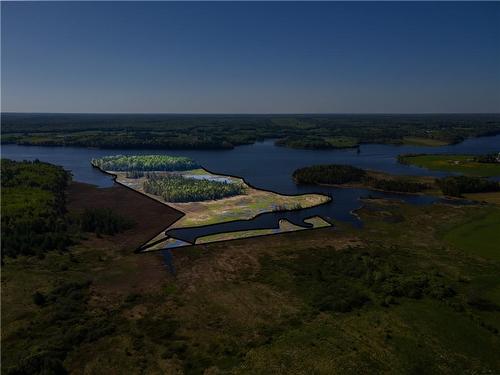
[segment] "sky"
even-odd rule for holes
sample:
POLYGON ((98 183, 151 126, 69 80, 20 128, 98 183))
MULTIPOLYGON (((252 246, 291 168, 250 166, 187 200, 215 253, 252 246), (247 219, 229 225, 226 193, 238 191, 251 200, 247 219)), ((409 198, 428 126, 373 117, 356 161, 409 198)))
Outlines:
POLYGON ((1 2, 1 110, 11 112, 140 113, 459 113, 500 112, 500 2, 183 2, 1 2))

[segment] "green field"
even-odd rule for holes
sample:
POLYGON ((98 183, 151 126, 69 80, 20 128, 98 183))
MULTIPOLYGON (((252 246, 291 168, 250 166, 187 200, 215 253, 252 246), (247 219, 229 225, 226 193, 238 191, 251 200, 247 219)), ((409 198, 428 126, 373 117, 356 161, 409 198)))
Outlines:
POLYGON ((483 177, 500 176, 500 163, 482 163, 474 161, 472 155, 426 155, 404 156, 401 157, 401 162, 433 170, 461 173, 465 175, 483 177))
POLYGON ((500 210, 493 210, 490 212, 484 213, 480 215, 476 215, 464 222, 452 228, 444 237, 452 245, 469 253, 475 255, 496 260, 500 260, 500 245, 498 241, 499 237, 500 223, 500 210))

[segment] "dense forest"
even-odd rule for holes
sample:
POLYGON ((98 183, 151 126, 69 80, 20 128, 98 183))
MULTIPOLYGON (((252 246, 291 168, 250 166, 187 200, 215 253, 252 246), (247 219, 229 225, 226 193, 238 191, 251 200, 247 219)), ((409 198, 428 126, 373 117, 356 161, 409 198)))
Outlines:
POLYGON ((405 143, 404 137, 415 137, 452 143, 457 143, 468 137, 500 134, 500 115, 304 115, 285 116, 281 115, 197 115, 119 115, 31 114, 2 113, 2 143, 13 143, 29 145, 94 147, 107 148, 162 149, 227 149, 265 139, 277 139, 276 144, 288 147, 312 149, 354 147, 360 143, 405 143))
POLYGON ((152 176, 144 182, 144 190, 148 193, 160 196, 168 202, 192 202, 210 200, 214 200, 237 195, 244 193, 244 188, 241 184, 207 180, 208 179, 202 179, 186 178, 179 175, 170 175, 168 176, 152 176))
POLYGON ((450 196, 460 197, 464 194, 469 193, 492 192, 500 191, 500 182, 489 180, 484 178, 463 176, 451 176, 435 180, 436 182, 444 194, 450 196))
MULTIPOLYGON (((199 168, 199 165, 192 160, 186 157, 177 157, 162 155, 143 155, 131 156, 115 155, 96 159, 92 159, 92 164, 106 171, 127 171, 131 172, 150 171, 181 171, 199 168)), ((140 173, 138 173, 136 178, 139 177, 140 173)))
POLYGON ((17 162, 2 158, 1 165, 2 178, 1 183, 1 209, 2 257, 9 256, 41 254, 47 250, 56 249, 64 249, 71 241, 67 228, 67 222, 64 218, 66 213, 65 204, 65 190, 71 176, 60 167, 37 161, 31 162, 17 162))
POLYGON ((359 183, 372 188, 388 191, 412 193, 417 193, 429 188, 428 184, 417 181, 414 181, 407 177, 399 177, 384 178, 379 175, 372 174, 362 169, 347 165, 339 165, 331 164, 329 165, 317 165, 298 169, 293 173, 293 177, 296 183, 311 184, 336 184, 359 183))
POLYGON ((1 183, 1 227, 2 260, 4 256, 15 257, 19 255, 35 255, 42 256, 49 250, 65 250, 67 246, 75 242, 78 238, 81 231, 108 234, 113 234, 127 229, 132 225, 130 221, 107 210, 88 210, 80 215, 69 215, 66 209, 65 194, 66 188, 71 179, 70 174, 58 166, 38 161, 31 162, 27 161, 18 162, 2 158, 1 163, 2 178, 1 183))

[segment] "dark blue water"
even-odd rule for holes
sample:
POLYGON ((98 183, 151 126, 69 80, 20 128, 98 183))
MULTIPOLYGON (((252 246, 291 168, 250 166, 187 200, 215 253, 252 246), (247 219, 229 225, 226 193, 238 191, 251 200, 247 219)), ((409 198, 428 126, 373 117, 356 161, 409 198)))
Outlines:
POLYGON ((318 214, 326 219, 346 221, 358 226, 362 225, 351 212, 360 207, 359 197, 370 195, 378 197, 397 198, 412 204, 428 204, 437 201, 435 197, 393 194, 356 189, 296 185, 291 178, 293 171, 298 168, 315 164, 325 164, 330 163, 345 164, 402 175, 419 175, 442 176, 447 174, 397 163, 397 156, 404 153, 475 154, 498 152, 500 148, 500 135, 492 137, 485 137, 469 139, 459 144, 439 147, 402 146, 373 144, 360 146, 360 153, 356 149, 334 150, 297 150, 275 146, 272 140, 239 147, 232 150, 142 150, 98 149, 63 147, 47 147, 6 145, 2 146, 2 157, 18 160, 39 160, 61 165, 72 172, 75 180, 105 187, 112 186, 113 182, 110 177, 91 167, 90 162, 91 158, 120 154, 164 154, 190 157, 212 172, 243 177, 245 181, 255 187, 274 191, 285 194, 299 194, 315 192, 333 196, 332 202, 318 207, 291 212, 273 213, 262 215, 251 221, 241 221, 221 224, 200 229, 196 232, 188 229, 176 230, 177 235, 190 239, 199 235, 217 233, 230 230, 265 228, 277 228, 279 219, 284 218, 305 227, 304 219, 318 214))

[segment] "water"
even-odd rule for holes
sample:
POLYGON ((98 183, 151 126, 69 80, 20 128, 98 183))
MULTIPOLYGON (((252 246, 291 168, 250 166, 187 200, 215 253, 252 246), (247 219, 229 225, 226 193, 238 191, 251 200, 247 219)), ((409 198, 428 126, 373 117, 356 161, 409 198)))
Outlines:
POLYGON ((18 160, 32 160, 36 159, 60 165, 71 171, 75 180, 103 187, 113 186, 112 178, 91 167, 90 160, 97 157, 120 154, 126 155, 137 154, 160 154, 191 157, 211 172, 242 177, 252 186, 285 194, 321 193, 334 197, 330 203, 313 208, 290 212, 262 214, 254 220, 220 224, 200 229, 180 229, 175 231, 179 239, 191 239, 198 236, 232 230, 267 228, 278 228, 278 219, 285 218, 296 224, 307 226, 304 219, 318 214, 326 219, 346 221, 358 226, 362 225, 352 211, 362 206, 358 198, 369 195, 379 197, 396 198, 412 204, 429 204, 437 201, 437 197, 385 193, 359 189, 296 185, 290 177, 295 169, 316 164, 348 164, 363 168, 377 170, 400 175, 428 175, 437 177, 447 175, 445 172, 431 171, 413 166, 404 165, 397 163, 397 155, 407 153, 466 154, 480 154, 498 152, 500 148, 500 135, 492 137, 484 137, 469 139, 459 144, 439 147, 402 146, 373 144, 361 145, 359 154, 356 149, 330 150, 297 150, 274 146, 273 139, 238 147, 232 150, 161 150, 101 149, 62 147, 47 147, 8 145, 2 146, 2 157, 18 160))

